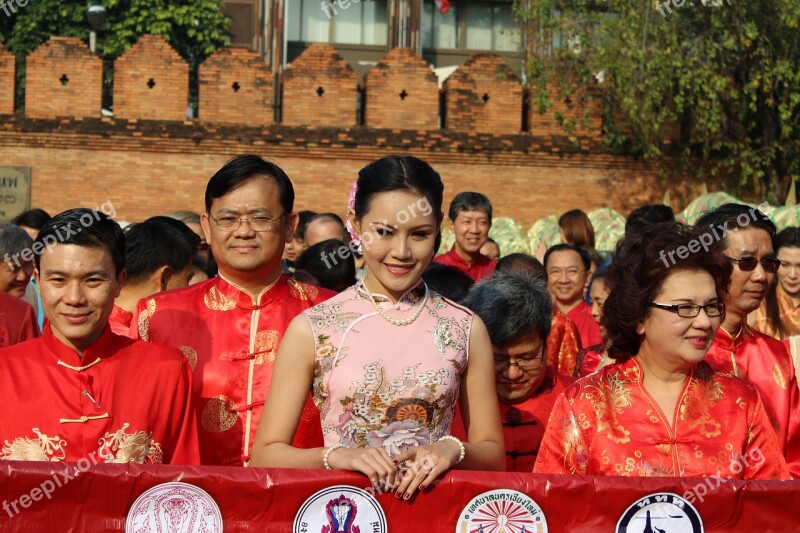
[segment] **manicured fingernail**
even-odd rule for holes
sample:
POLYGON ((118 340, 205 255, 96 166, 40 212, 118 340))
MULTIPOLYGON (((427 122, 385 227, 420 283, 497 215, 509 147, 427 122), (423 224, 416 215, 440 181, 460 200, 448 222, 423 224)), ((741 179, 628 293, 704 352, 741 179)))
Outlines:
POLYGON ((402 492, 398 491, 395 494, 395 495, 398 499, 402 498, 403 495, 402 492))
POLYGON ((427 487, 423 484, 422 483, 419 487, 420 490, 423 490, 427 487))
POLYGON ((393 463, 395 466, 399 464, 400 463, 396 460, 393 460, 393 463))
POLYGON ((406 500, 410 499, 411 495, 410 493, 406 493, 404 497, 405 501, 406 500))

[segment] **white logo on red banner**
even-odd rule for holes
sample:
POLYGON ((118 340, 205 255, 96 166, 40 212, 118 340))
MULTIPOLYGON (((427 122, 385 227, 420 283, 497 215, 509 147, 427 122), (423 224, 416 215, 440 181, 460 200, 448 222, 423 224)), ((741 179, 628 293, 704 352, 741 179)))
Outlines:
POLYGON ((293 526, 293 533, 384 533, 388 531, 386 516, 377 500, 369 493, 359 488, 345 485, 340 485, 327 488, 315 493, 304 502, 297 514, 293 526))
POLYGON ((128 513, 125 529, 126 533, 151 533, 155 532, 176 533, 223 533, 222 517, 218 506, 211 496, 203 490, 193 485, 179 482, 168 482, 151 488, 138 497, 128 513))
POLYGON ((523 493, 517 491, 500 489, 486 492, 474 497, 461 512, 456 528, 456 533, 547 533, 548 529, 546 520, 540 507, 535 501, 523 493))
POLYGON ((700 533, 704 532, 701 517, 694 507, 686 500, 678 495, 671 493, 655 493, 640 499, 630 506, 619 520, 616 529, 616 533, 635 533, 665 531, 671 533, 700 533))

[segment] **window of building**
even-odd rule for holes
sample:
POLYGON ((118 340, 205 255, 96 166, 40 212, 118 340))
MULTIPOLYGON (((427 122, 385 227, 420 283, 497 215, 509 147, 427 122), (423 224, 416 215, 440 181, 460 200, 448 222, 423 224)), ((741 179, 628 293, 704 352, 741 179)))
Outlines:
POLYGON ((486 0, 482 1, 462 0, 451 0, 451 8, 443 15, 436 6, 434 0, 424 0, 421 27, 423 48, 478 50, 490 50, 506 52, 516 52, 520 50, 521 42, 521 26, 514 16, 512 4, 510 1, 486 0))
POLYGON ((351 2, 345 10, 335 1, 326 2, 318 0, 293 0, 288 3, 287 36, 290 41, 314 42, 374 46, 385 46, 388 42, 388 27, 387 0, 378 0, 351 2))

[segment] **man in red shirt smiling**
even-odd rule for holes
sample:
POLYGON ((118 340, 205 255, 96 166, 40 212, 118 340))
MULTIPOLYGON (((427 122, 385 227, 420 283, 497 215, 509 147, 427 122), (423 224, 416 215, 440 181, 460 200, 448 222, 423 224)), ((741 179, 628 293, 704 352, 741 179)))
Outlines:
POLYGON ((476 281, 491 274, 495 270, 496 263, 480 253, 480 249, 487 241, 492 222, 492 207, 490 201, 485 195, 474 192, 461 192, 451 202, 448 215, 456 241, 451 251, 435 258, 434 262, 455 267, 463 271, 476 281))

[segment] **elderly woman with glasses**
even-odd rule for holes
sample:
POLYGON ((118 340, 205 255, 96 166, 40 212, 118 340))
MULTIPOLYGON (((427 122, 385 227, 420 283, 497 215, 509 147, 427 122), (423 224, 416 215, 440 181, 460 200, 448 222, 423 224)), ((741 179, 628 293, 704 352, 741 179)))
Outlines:
POLYGON ((758 393, 743 381, 712 369, 703 359, 725 315, 724 299, 731 274, 731 263, 716 252, 705 252, 692 244, 701 233, 678 223, 665 223, 627 237, 619 243, 608 276, 612 289, 605 302, 603 319, 608 339, 608 354, 618 363, 577 381, 556 400, 533 472, 590 475, 693 477, 710 476, 745 479, 788 479, 789 473, 758 393), (660 256, 681 250, 680 259, 673 264, 665 263, 660 256))

